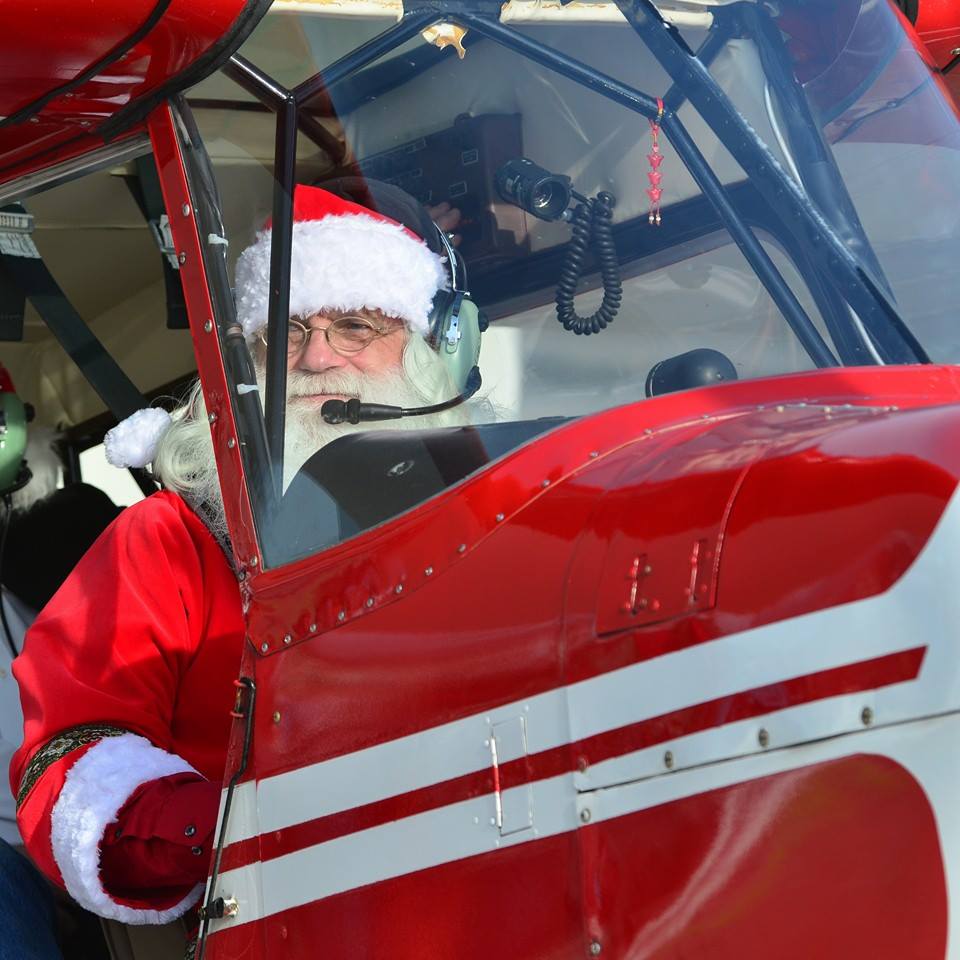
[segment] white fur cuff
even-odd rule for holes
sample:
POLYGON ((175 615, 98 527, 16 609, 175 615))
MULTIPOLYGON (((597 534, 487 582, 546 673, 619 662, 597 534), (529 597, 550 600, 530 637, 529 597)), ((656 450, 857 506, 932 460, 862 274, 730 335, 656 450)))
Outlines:
POLYGON ((115 820, 120 809, 139 786, 152 780, 179 773, 196 771, 185 761, 154 746, 145 738, 131 733, 102 740, 85 753, 69 770, 51 816, 51 838, 53 853, 68 892, 81 906, 100 916, 129 924, 163 924, 179 917, 197 900, 203 889, 203 883, 198 885, 179 903, 166 910, 137 909, 116 902, 104 888, 100 878, 100 843, 107 825, 115 820))

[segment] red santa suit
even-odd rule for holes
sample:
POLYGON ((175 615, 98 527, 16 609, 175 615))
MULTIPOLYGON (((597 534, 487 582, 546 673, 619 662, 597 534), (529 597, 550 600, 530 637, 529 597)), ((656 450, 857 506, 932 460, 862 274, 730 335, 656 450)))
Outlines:
MULTIPOLYGON (((222 549, 198 516, 174 493, 160 493, 125 511, 100 537, 31 627, 14 669, 21 688, 25 728, 24 742, 11 763, 11 782, 18 799, 18 825, 36 864, 91 912, 128 923, 161 923, 183 914, 198 900, 208 867, 220 795, 235 687, 245 632, 238 583, 222 549)), ((290 313, 308 315, 334 303, 341 310, 371 308, 406 321, 410 329, 426 335, 434 296, 447 286, 445 263, 416 233, 396 221, 322 189, 300 186, 295 191, 290 313)), ((270 227, 241 255, 237 269, 237 316, 249 338, 266 323, 270 269, 270 227)), ((118 466, 145 466, 170 418, 156 408, 137 412, 105 437, 107 457, 118 466)))
POLYGON ((161 923, 180 916, 198 901, 208 869, 245 626, 237 580, 218 541, 179 496, 163 491, 124 511, 96 542, 31 627, 14 669, 22 694, 25 739, 9 768, 21 833, 33 861, 86 909, 126 923, 161 923))

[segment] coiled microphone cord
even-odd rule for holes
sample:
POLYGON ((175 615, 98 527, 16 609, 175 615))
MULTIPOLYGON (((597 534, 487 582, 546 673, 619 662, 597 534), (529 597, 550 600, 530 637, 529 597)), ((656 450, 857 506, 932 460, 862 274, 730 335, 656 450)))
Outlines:
POLYGON ((572 217, 572 239, 562 267, 556 295, 557 318, 566 330, 571 330, 578 335, 589 335, 601 332, 617 315, 622 299, 622 282, 612 232, 612 217, 616 199, 609 192, 600 192, 595 199, 582 198, 572 217), (578 283, 582 274, 591 240, 596 246, 604 297, 600 306, 591 316, 585 318, 578 315, 574 307, 574 299, 578 283))

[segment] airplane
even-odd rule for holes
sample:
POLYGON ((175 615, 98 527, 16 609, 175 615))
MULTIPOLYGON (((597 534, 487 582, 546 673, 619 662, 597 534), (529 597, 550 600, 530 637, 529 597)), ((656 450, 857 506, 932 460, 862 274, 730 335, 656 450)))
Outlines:
MULTIPOLYGON (((7 0, 0 13, 0 358, 38 422, 65 432, 67 483, 84 478, 79 459, 118 419, 184 390, 197 370, 206 400, 246 625, 215 852, 201 910, 197 958, 631 958, 960 958, 960 760, 960 595, 953 583, 960 556, 960 326, 960 121, 938 67, 949 65, 960 19, 932 0, 617 0, 219 0, 96 4, 7 0), (466 418, 453 426, 344 403, 329 416, 359 420, 286 476, 284 435, 290 249, 272 265, 265 384, 256 386, 234 296, 236 259, 270 217, 276 237, 291 237, 295 184, 329 185, 346 176, 399 188, 428 208, 455 207, 462 219, 444 240, 451 289, 430 330, 466 418)), ((110 931, 114 957, 150 957, 141 933, 110 931)), ((156 489, 148 471, 135 471, 141 491, 156 489)))

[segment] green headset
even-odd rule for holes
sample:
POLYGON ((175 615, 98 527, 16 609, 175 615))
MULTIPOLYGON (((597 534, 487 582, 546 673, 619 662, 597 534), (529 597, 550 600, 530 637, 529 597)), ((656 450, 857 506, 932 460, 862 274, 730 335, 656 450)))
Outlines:
POLYGON ((27 412, 25 406, 13 389, 13 385, 5 369, 0 365, 0 497, 8 496, 25 485, 31 476, 24 459, 27 441, 27 412))
POLYGON ((443 247, 451 278, 450 289, 439 291, 434 298, 426 340, 441 358, 455 388, 470 397, 481 385, 479 362, 482 332, 486 325, 484 317, 466 289, 466 270, 450 240, 440 227, 436 225, 436 231, 443 247), (458 279, 462 273, 464 280, 462 288, 458 279))

